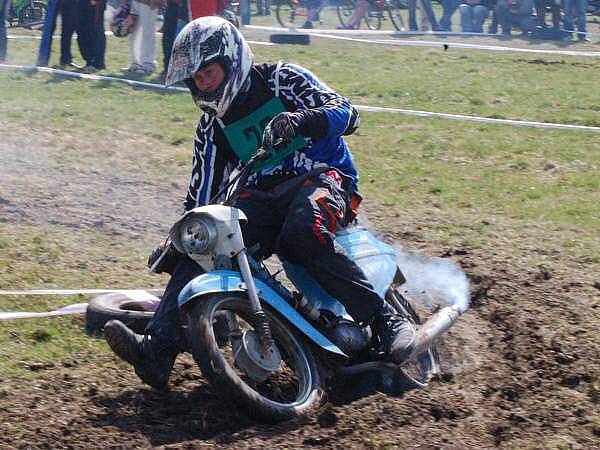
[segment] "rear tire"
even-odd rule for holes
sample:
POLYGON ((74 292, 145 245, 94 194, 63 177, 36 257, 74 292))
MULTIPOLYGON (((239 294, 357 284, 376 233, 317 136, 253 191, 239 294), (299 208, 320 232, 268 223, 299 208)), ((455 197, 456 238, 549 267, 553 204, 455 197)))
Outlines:
POLYGON ((239 342, 243 331, 255 329, 254 321, 248 299, 241 294, 217 294, 201 298, 188 312, 188 332, 192 353, 204 376, 214 385, 236 401, 240 402, 247 406, 251 411, 270 421, 277 421, 307 414, 319 406, 323 396, 317 364, 308 344, 273 310, 265 305, 263 309, 270 323, 272 334, 282 359, 282 363, 276 371, 269 373, 267 380, 256 382, 234 362, 236 343, 239 342), (224 337, 222 325, 218 330, 219 340, 215 336, 216 316, 217 312, 229 314, 231 318, 228 333, 224 337))

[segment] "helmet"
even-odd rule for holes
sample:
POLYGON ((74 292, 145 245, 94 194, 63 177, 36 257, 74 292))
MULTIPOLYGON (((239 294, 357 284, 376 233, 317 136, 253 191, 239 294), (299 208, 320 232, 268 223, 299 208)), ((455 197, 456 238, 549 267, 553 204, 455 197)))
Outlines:
POLYGON ((174 43, 165 83, 168 86, 183 80, 190 90, 196 104, 206 112, 217 117, 223 116, 237 95, 245 87, 254 59, 253 54, 240 32, 228 21, 220 17, 212 16, 197 18, 186 25, 179 34, 174 43), (224 70, 225 78, 222 84, 215 92, 207 93, 198 90, 192 78, 197 71, 208 64, 215 62, 219 62, 224 70))
POLYGON ((116 37, 125 37, 131 33, 135 25, 137 19, 137 15, 131 15, 132 20, 127 21, 126 19, 130 16, 130 4, 131 3, 127 2, 118 7, 113 16, 110 23, 110 29, 116 37))

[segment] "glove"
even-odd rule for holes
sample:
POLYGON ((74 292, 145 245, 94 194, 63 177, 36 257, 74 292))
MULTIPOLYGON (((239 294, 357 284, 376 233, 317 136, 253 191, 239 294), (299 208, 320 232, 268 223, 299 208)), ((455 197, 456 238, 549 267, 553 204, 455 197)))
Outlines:
POLYGON ((267 125, 264 130, 263 135, 262 147, 268 151, 274 150, 276 152, 280 151, 299 134, 299 130, 303 122, 303 115, 298 112, 282 112, 272 119, 267 125))
POLYGON ((148 258, 147 265, 150 270, 155 273, 168 273, 172 275, 176 265, 181 255, 170 242, 165 248, 165 244, 157 245, 152 251, 148 258), (166 253, 154 268, 153 266, 166 250, 166 253))

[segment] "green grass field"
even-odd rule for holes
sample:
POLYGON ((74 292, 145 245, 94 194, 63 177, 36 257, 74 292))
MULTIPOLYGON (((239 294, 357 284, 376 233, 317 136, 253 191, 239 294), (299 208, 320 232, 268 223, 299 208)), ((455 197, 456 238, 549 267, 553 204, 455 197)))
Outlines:
MULTIPOLYGON (((515 247, 539 233, 566 255, 586 260, 591 274, 600 270, 600 133, 542 129, 418 118, 392 114, 362 113, 362 128, 348 140, 362 176, 361 187, 369 209, 381 209, 405 223, 420 223, 423 238, 435 245, 463 245, 481 249, 500 239, 513 240, 515 247)), ((254 46, 257 62, 284 60, 304 65, 356 104, 402 108, 513 119, 600 126, 600 59, 592 58, 451 49, 443 50, 405 47, 382 47, 314 40, 310 46, 254 46)), ((43 74, 30 74, 0 70, 1 127, 26 134, 47 131, 53 136, 50 145, 65 142, 62 155, 67 164, 99 162, 104 155, 80 153, 78 143, 91 145, 117 139, 130 141, 132 158, 137 158, 149 177, 164 179, 187 169, 191 158, 192 135, 199 114, 187 94, 164 94, 132 88, 118 83, 76 80, 43 74), (134 146, 141 136, 151 152, 134 146)), ((26 289, 52 287, 160 287, 165 280, 145 273, 145 255, 154 242, 138 242, 81 229, 76 236, 61 226, 48 224, 44 229, 0 221, 0 289, 26 289)), ((74 356, 112 361, 102 340, 85 337, 78 317, 0 322, 0 375, 37 377, 28 367, 35 363, 49 363, 74 356)), ((38 310, 83 301, 83 297, 1 297, 0 310, 38 310)), ((118 76, 129 60, 127 41, 109 37, 106 75, 118 76)), ((39 41, 9 41, 9 64, 33 64, 39 41)), ((12 189, 0 180, 0 197, 12 189)), ((57 64, 57 41, 51 64, 57 64)), ((252 39, 265 38, 258 33, 252 39)))

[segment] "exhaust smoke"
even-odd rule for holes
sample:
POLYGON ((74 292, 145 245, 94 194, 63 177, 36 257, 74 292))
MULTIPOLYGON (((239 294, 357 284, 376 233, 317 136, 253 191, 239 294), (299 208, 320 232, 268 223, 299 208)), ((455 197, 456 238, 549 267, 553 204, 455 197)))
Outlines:
POLYGON ((428 306, 438 305, 443 306, 456 306, 462 315, 469 307, 469 282, 466 275, 460 266, 453 260, 435 257, 428 257, 403 250, 399 245, 395 245, 398 265, 407 281, 400 288, 407 296, 428 306))

